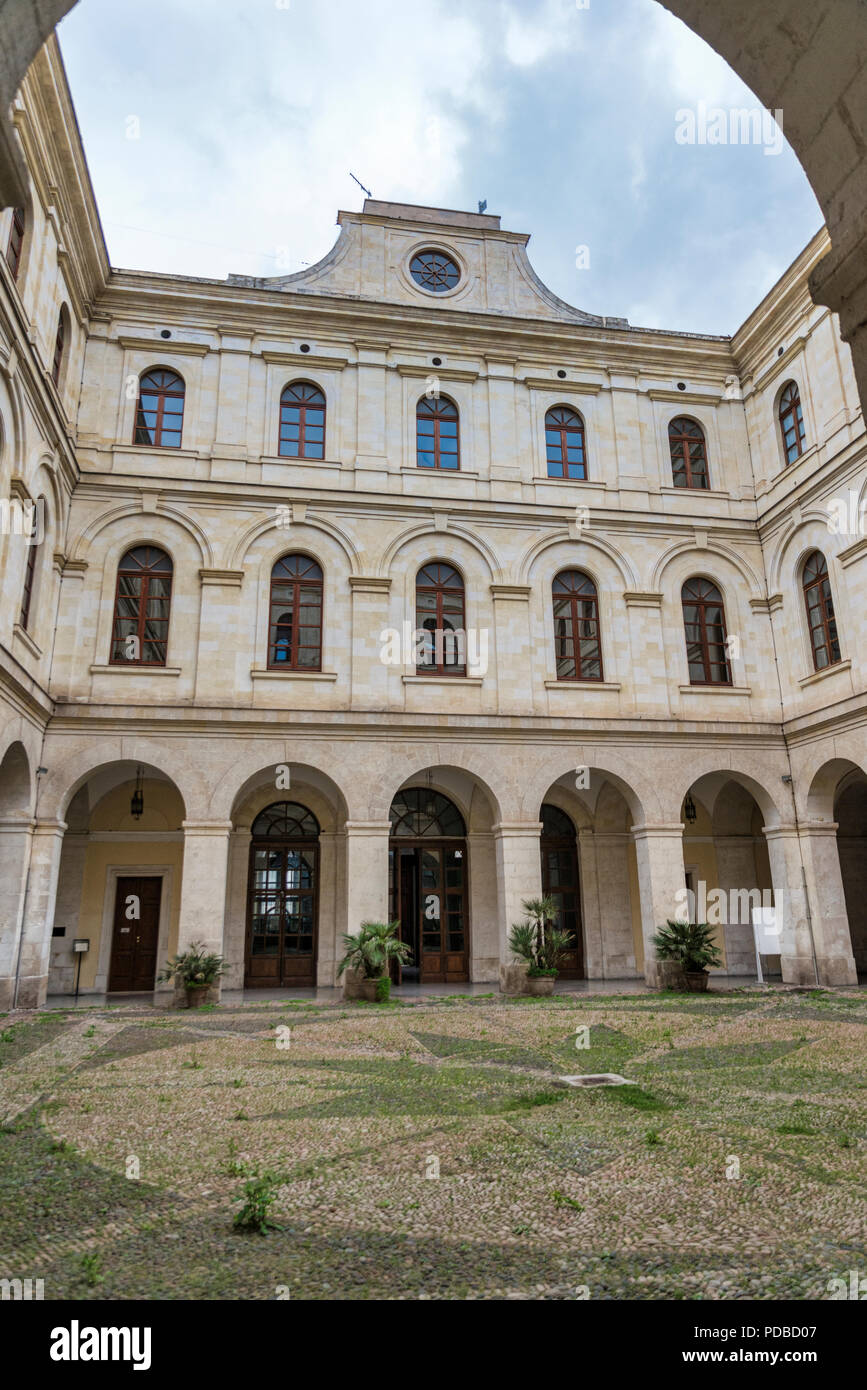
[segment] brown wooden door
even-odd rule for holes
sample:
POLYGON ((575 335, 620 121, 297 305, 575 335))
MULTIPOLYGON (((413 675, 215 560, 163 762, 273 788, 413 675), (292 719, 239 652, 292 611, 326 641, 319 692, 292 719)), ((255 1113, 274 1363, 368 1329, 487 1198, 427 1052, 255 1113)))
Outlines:
POLYGON ((272 841, 252 842, 250 856, 245 987, 314 987, 316 983, 318 892, 318 845, 314 839, 293 841, 272 841))
POLYGON ((159 876, 117 878, 111 959, 107 992, 127 992, 150 991, 155 989, 162 880, 159 876))
POLYGON ((393 855, 392 903, 397 907, 401 925, 401 938, 414 953, 402 972, 404 980, 415 978, 424 983, 460 982, 468 980, 469 932, 466 886, 466 842, 423 840, 414 843, 395 838, 392 845, 393 855))
MULTIPOLYGON (((561 959, 559 973, 562 978, 570 979, 585 978, 579 871, 576 838, 573 829, 572 833, 542 834, 541 841, 542 895, 553 897, 557 910, 556 926, 571 933, 573 946, 561 959)), ((550 808, 542 806, 543 825, 550 825, 555 817, 546 815, 550 808)), ((564 813, 557 811, 557 819, 552 827, 558 830, 566 819, 564 813)))

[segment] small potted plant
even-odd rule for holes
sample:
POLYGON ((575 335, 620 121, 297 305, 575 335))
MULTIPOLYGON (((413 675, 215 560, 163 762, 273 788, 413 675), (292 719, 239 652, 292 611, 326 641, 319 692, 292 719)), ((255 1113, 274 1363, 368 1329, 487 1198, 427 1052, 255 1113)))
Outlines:
POLYGON ((515 957, 527 964, 525 992, 531 995, 549 995, 553 993, 554 982, 559 972, 560 960, 572 942, 569 933, 556 927, 557 909, 551 896, 538 899, 523 900, 522 907, 528 918, 524 922, 513 924, 508 940, 509 947, 515 957))
POLYGON ((411 954, 410 947, 401 941, 399 935, 400 923, 396 921, 388 923, 367 921, 362 923, 358 935, 344 934, 343 941, 346 953, 338 965, 338 979, 350 968, 361 976, 359 983, 362 997, 369 1002, 387 1002, 390 996, 390 980, 389 971, 392 961, 405 962, 411 954))
POLYGON ((722 965, 721 953, 713 941, 714 928, 705 923, 692 923, 669 919, 664 927, 653 938, 658 960, 674 962, 682 971, 685 989, 690 992, 707 992, 709 976, 708 968, 722 965))
POLYGON ((174 981, 177 992, 184 990, 187 1008, 199 1008, 209 1001, 212 989, 227 968, 224 958, 220 955, 208 952, 204 943, 193 943, 187 950, 167 961, 164 969, 158 977, 159 981, 174 981))

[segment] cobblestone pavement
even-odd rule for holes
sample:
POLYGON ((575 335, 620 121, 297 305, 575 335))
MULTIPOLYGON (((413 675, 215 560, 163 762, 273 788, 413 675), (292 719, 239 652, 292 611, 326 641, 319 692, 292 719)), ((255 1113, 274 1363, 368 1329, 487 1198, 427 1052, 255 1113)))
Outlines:
POLYGON ((281 1000, 169 1014, 134 1005, 0 1016, 0 1277, 43 1278, 46 1298, 648 1299, 827 1298, 830 1279, 867 1274, 867 1070, 867 992, 749 989, 708 995, 565 996, 531 1001, 480 995, 418 998, 385 1006, 281 1000), (233 1228, 247 1181, 268 1178, 273 1228, 265 1236, 233 1228), (635 1085, 573 1089, 559 1079, 577 1073, 619 1073, 635 1085))

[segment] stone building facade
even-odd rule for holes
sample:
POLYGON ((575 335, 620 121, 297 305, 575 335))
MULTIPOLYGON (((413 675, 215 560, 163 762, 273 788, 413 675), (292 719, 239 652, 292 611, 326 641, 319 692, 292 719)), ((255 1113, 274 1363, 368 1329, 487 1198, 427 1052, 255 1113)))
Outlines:
POLYGON ((79 939, 83 991, 151 990, 166 956, 199 940, 228 957, 227 987, 333 984, 342 935, 368 919, 400 918, 421 980, 496 981, 523 899, 551 890, 575 936, 568 974, 596 979, 659 978, 649 938, 692 890, 715 901, 725 971, 755 971, 750 910, 761 897, 776 904, 782 977, 797 983, 852 984, 867 966, 867 734, 865 730, 866 434, 849 352, 833 313, 812 303, 807 280, 828 246, 821 232, 732 338, 654 331, 583 313, 557 299, 532 272, 525 236, 503 230, 497 217, 367 200, 361 213, 341 213, 335 247, 318 265, 290 277, 208 280, 110 268, 58 50, 51 39, 28 72, 14 106, 14 128, 29 182, 25 207, 0 215, 0 499, 5 499, 0 554, 0 1007, 35 1005, 72 985, 79 939))

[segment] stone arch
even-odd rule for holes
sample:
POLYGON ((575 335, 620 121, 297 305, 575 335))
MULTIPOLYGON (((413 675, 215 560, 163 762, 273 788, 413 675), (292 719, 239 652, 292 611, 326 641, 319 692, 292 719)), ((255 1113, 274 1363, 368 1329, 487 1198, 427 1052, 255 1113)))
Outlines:
MULTIPOLYGON (((135 544, 151 544, 167 551, 177 566, 177 559, 171 540, 159 535, 163 524, 168 523, 169 527, 193 542, 201 567, 213 568, 213 555, 210 542, 202 527, 186 513, 170 506, 160 506, 156 512, 148 512, 125 505, 111 508, 89 522, 70 543, 69 559, 92 561, 97 536, 125 521, 130 522, 128 537, 122 540, 111 539, 109 543, 110 553, 123 553, 117 550, 118 544, 127 548, 135 544)), ((99 559, 106 564, 106 552, 99 559)))
POLYGON ((529 544, 522 553, 516 568, 517 574, 516 582, 523 584, 533 583, 532 576, 540 559, 549 549, 559 546, 568 546, 574 548, 576 553, 568 557, 560 568, 584 568, 597 583, 596 576, 593 572, 593 561, 585 559, 583 551, 596 552, 607 557, 615 566, 624 589, 638 588, 637 574, 628 558, 606 538, 581 532, 580 536, 574 537, 567 530, 558 534, 548 535, 529 544))
POLYGON ((406 529, 391 541, 382 554, 376 568, 376 575, 383 577, 391 577, 394 563, 399 555, 416 540, 430 537, 430 555, 420 561, 421 565, 436 557, 455 565, 466 578, 466 565, 454 551, 449 538, 456 538, 483 560, 487 572, 488 582, 496 582, 503 570, 494 549, 478 535, 459 525, 449 525, 446 530, 440 531, 431 523, 419 523, 406 529))
POLYGON ((826 748, 818 751, 816 755, 816 765, 802 769, 796 790, 802 815, 810 822, 834 821, 835 817, 835 802, 841 786, 845 779, 859 775, 867 775, 867 755, 862 747, 859 758, 847 755, 857 750, 838 746, 840 741, 835 741, 835 756, 828 758, 826 748))
POLYGON ((669 547, 657 561, 652 575, 650 588, 655 592, 664 589, 666 575, 672 566, 684 569, 682 582, 693 575, 704 577, 719 587, 725 598, 727 586, 731 594, 731 584, 724 578, 720 578, 720 566, 708 560, 708 556, 720 559, 734 569, 747 584, 751 597, 761 597, 764 592, 764 586, 757 573, 746 559, 731 547, 710 539, 706 547, 698 548, 693 541, 681 541, 669 547), (693 555, 696 561, 687 574, 685 567, 677 567, 675 562, 693 555))
POLYGON ((633 825, 662 820, 662 808, 651 776, 647 776, 640 768, 621 757, 613 750, 577 745, 573 752, 567 753, 562 748, 543 756, 535 749, 520 779, 523 789, 519 796, 520 818, 529 819, 536 815, 548 789, 562 778, 571 775, 574 781, 578 767, 587 767, 590 773, 589 798, 587 792, 580 794, 584 804, 593 807, 607 780, 622 797, 628 809, 633 825))
POLYGON ((774 827, 792 822, 794 813, 790 794, 781 779, 788 774, 788 767, 783 754, 762 756, 758 751, 752 754, 748 769, 739 765, 739 756, 721 756, 720 750, 694 748, 684 763, 681 775, 667 778, 668 792, 665 818, 672 824, 680 819, 683 802, 688 791, 699 799, 713 818, 716 799, 727 781, 733 781, 750 794, 761 811, 766 827, 774 827))
POLYGON ((54 756, 64 748, 61 740, 52 740, 46 747, 44 756, 48 769, 40 800, 40 816, 62 819, 76 794, 96 772, 113 764, 126 764, 134 770, 139 764, 146 770, 152 770, 175 785, 184 803, 186 819, 206 819, 209 796, 206 779, 189 756, 175 743, 161 743, 146 737, 115 737, 92 742, 56 763, 54 756))
MULTIPOLYGON (((305 551, 305 544, 295 545, 295 539, 306 530, 322 532, 333 540, 344 555, 349 573, 354 575, 360 572, 360 560, 359 553, 349 535, 333 521, 308 511, 302 520, 294 521, 291 527, 278 527, 276 518, 270 518, 251 523, 241 534, 228 557, 227 567, 236 570, 244 567, 257 541, 275 531, 281 543, 273 549, 274 559, 297 548, 305 551)), ((315 542, 314 549, 308 553, 315 559, 315 542)))
POLYGON ((216 822, 233 821, 258 788, 268 786, 275 800, 292 799, 292 785, 296 773, 313 775, 313 786, 318 786, 322 795, 331 798, 333 829, 340 830, 345 820, 354 817, 363 818, 361 805, 351 804, 345 788, 346 768, 338 754, 309 741, 287 741, 273 744, 254 743, 232 761, 215 780, 209 794, 208 817, 216 822), (276 767, 286 765, 290 770, 290 787, 284 791, 276 788, 276 767), (262 756, 269 747, 273 758, 262 756))
POLYGON ((506 790, 502 784, 492 782, 490 763, 475 748, 451 747, 441 749, 436 745, 409 749, 397 747, 389 749, 384 769, 373 777, 367 787, 369 798, 367 819, 387 821, 394 796, 402 789, 431 773, 431 788, 454 801, 464 816, 468 829, 489 829, 503 818, 502 808, 506 790), (454 773, 469 780, 473 790, 466 784, 462 788, 457 785, 454 773), (473 805, 475 791, 480 791, 484 800, 473 805))
POLYGON ((7 746, 0 762, 0 821, 11 819, 29 819, 33 804, 33 774, 26 748, 20 740, 14 740, 7 746))
POLYGON ((819 549, 829 561, 835 557, 837 547, 833 535, 829 529, 829 514, 817 511, 804 513, 799 523, 790 522, 782 537, 777 543, 770 557, 768 567, 768 581, 770 592, 785 592, 788 586, 797 580, 805 560, 813 550, 819 549))

